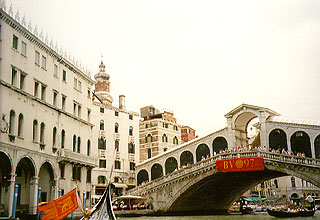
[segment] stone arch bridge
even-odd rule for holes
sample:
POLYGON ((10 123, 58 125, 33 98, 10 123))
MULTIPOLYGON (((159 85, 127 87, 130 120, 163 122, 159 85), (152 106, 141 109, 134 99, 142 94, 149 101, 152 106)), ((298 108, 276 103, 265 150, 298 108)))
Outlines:
POLYGON ((183 212, 184 214, 188 211, 201 214, 226 210, 232 202, 250 188, 266 180, 282 176, 291 175, 299 177, 320 187, 319 171, 320 147, 320 121, 293 120, 281 117, 279 113, 264 107, 242 104, 226 114, 227 127, 200 138, 185 143, 147 160, 137 165, 136 170, 138 187, 126 193, 141 195, 147 198, 149 202, 153 203, 155 210, 161 210, 167 212, 183 212), (264 156, 264 171, 254 171, 234 173, 222 173, 215 168, 215 161, 218 159, 238 157, 259 156, 264 156), (223 154, 220 153, 227 148, 231 152, 235 152, 240 145, 242 149, 256 146, 264 151, 223 154), (257 131, 250 138, 249 133, 252 128, 257 131), (304 158, 293 156, 299 153, 304 155, 304 158), (288 154, 278 154, 283 151, 288 154))
POLYGON ((233 202, 240 197, 243 193, 259 183, 269 179, 289 175, 293 175, 308 181, 320 187, 320 159, 305 158, 282 154, 260 151, 247 151, 241 152, 220 154, 200 161, 196 163, 170 173, 154 180, 150 182, 144 183, 129 191, 128 193, 145 197, 150 202, 153 204, 154 210, 161 211, 171 214, 215 214, 224 213, 233 202), (264 171, 255 171, 224 173, 216 169, 216 160, 236 158, 245 158, 248 157, 264 157, 264 171))

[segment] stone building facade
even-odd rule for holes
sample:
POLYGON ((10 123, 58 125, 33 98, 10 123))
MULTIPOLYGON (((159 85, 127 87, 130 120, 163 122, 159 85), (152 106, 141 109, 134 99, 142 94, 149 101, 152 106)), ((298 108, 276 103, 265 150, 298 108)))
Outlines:
POLYGON ((167 111, 161 112, 153 106, 147 106, 140 109, 140 115, 144 119, 140 121, 139 128, 140 159, 140 162, 150 158, 168 150, 180 144, 181 144, 181 125, 178 124, 176 118, 173 117, 173 113, 167 111))
POLYGON ((113 100, 110 94, 110 87, 109 76, 105 72, 105 65, 101 63, 99 73, 95 75, 95 82, 86 71, 69 56, 63 53, 38 31, 19 18, 18 13, 14 16, 12 9, 6 11, 0 6, 0 137, 0 213, 7 216, 12 213, 14 186, 18 184, 17 212, 23 212, 29 214, 36 214, 38 188, 41 187, 40 201, 49 201, 57 198, 60 190, 63 195, 77 186, 81 195, 85 193, 87 207, 100 196, 101 192, 107 183, 111 182, 115 191, 121 192, 122 189, 135 185, 134 171, 135 163, 139 161, 139 155, 135 148, 138 142, 139 114, 125 109, 125 96, 120 96, 120 107, 112 107, 113 100), (115 169, 111 175, 111 168, 115 169))
POLYGON ((198 137, 196 134, 196 130, 188 126, 182 126, 181 129, 181 140, 182 144, 189 141, 194 139, 198 137))

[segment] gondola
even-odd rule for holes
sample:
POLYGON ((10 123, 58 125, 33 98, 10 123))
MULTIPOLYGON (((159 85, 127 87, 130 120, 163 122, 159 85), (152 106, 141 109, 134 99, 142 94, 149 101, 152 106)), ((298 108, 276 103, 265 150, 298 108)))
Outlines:
POLYGON ((307 210, 295 212, 291 212, 280 210, 275 210, 267 209, 267 213, 272 216, 280 218, 297 217, 309 217, 314 215, 315 211, 313 210, 307 210))
POLYGON ((108 184, 108 185, 102 196, 98 202, 93 208, 92 210, 84 210, 83 208, 82 212, 84 213, 84 216, 80 219, 83 220, 116 220, 116 218, 114 214, 111 201, 110 190, 110 184, 108 184))

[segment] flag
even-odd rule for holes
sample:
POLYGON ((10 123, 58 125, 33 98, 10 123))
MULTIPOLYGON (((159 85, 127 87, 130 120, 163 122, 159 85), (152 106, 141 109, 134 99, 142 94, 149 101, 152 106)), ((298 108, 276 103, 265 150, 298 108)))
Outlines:
POLYGON ((232 172, 251 171, 255 171, 264 170, 264 162, 263 157, 250 157, 246 158, 240 158, 230 159, 220 160, 216 161, 216 168, 221 171, 224 172, 232 172))
POLYGON ((76 188, 71 191, 55 200, 48 202, 48 204, 43 206, 39 207, 38 211, 41 212, 45 213, 42 217, 41 219, 44 220, 52 220, 50 219, 60 220, 64 218, 72 212, 78 207, 77 197, 76 192, 76 188))

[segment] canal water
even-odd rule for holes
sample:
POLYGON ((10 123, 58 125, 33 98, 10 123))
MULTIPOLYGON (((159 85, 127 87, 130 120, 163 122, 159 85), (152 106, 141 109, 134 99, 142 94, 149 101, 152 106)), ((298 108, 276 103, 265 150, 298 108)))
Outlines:
MULTIPOLYGON (((144 216, 142 217, 134 217, 122 218, 118 218, 116 219, 123 220, 273 220, 280 219, 267 215, 269 214, 265 213, 263 214, 243 215, 225 215, 205 216, 167 216, 159 217, 161 216, 149 217, 144 216)), ((300 220, 298 219, 305 220, 309 220, 320 219, 320 213, 317 212, 314 217, 307 217, 286 218, 284 219, 289 219, 300 220)))

